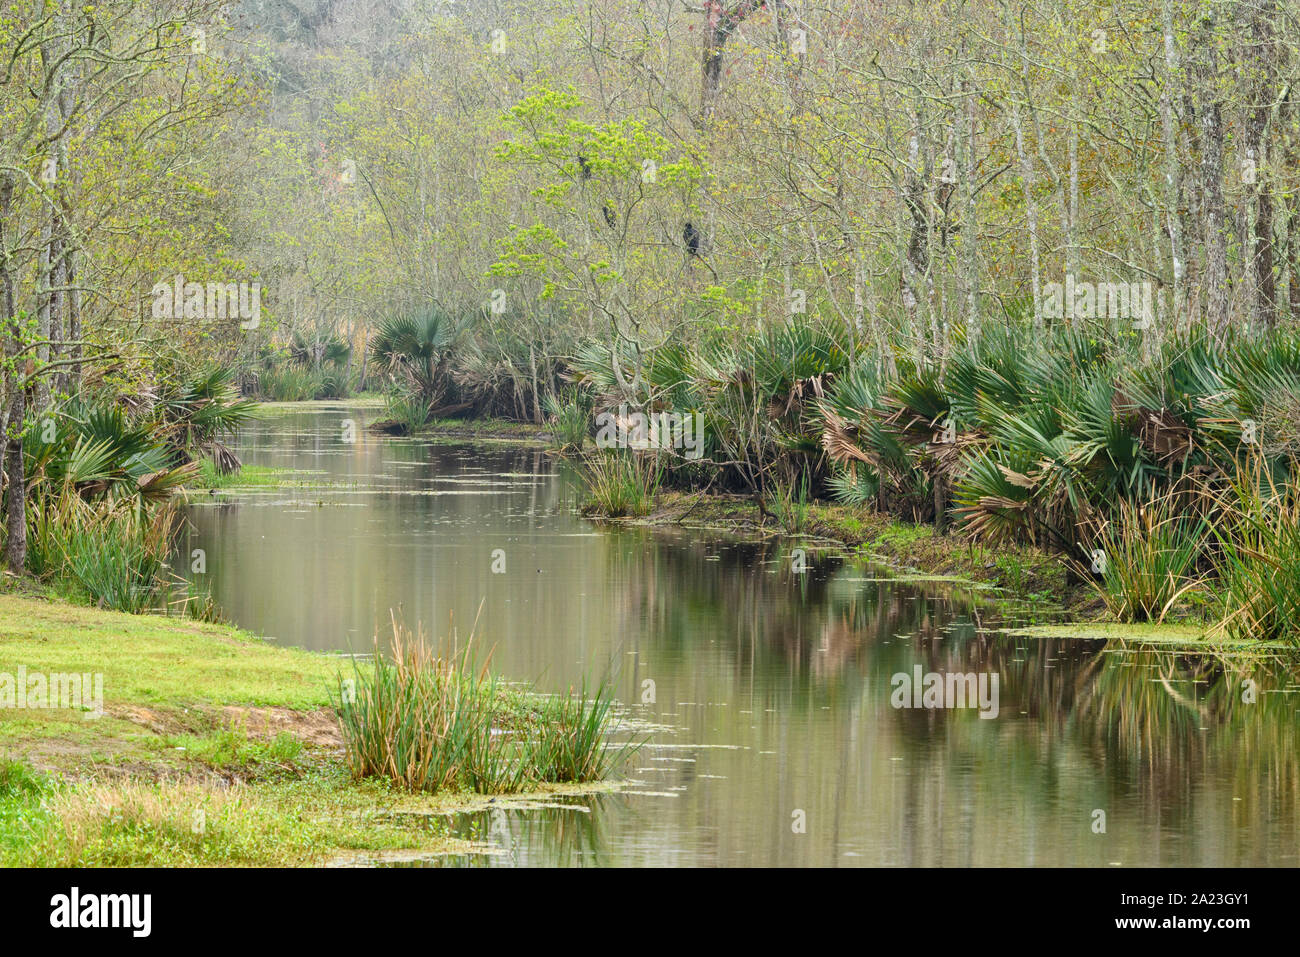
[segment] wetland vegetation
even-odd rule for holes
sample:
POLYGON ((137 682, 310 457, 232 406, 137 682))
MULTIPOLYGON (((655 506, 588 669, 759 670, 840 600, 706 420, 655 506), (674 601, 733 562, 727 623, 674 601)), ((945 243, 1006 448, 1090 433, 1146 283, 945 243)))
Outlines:
POLYGON ((493 864, 1296 864, 1300 830, 1300 330, 1300 111, 1294 108, 1300 25, 1286 4, 1120 0, 1101 10, 1061 2, 564 0, 364 1, 113 0, 87 7, 0 0, 0 551, 0 864, 17 865, 493 864), (954 691, 993 688, 1002 700, 977 714, 954 691))

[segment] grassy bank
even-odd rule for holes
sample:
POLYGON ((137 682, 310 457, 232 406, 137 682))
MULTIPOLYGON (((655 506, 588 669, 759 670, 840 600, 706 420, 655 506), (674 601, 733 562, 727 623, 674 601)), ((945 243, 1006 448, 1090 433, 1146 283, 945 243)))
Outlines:
MULTIPOLYGON (((354 779, 344 764, 344 744, 331 702, 331 690, 352 666, 328 655, 277 647, 231 627, 103 611, 22 595, 0 595, 0 674, 93 673, 103 675, 103 716, 96 719, 70 708, 0 709, 0 865, 307 865, 399 855, 463 852, 475 849, 449 835, 447 812, 487 806, 488 796, 456 789, 416 795, 375 778, 354 779)), ((507 697, 523 722, 543 712, 537 702, 518 695, 507 697)), ((602 784, 566 785, 566 794, 602 788, 602 784)))
POLYGON ((762 519, 795 534, 809 534, 819 523, 834 539, 862 543, 906 564, 1072 599, 1067 576, 1039 573, 1035 549, 1051 551, 1075 581, 1092 584, 1109 614, 1126 623, 1163 622, 1198 615, 1212 620, 1214 633, 1236 640, 1300 642, 1300 614, 1294 570, 1300 550, 1300 454, 1295 443, 1294 412, 1300 391, 1300 341, 1292 328, 1212 337, 1194 329, 1154 341, 1120 330, 1000 328, 953 339, 937 356, 918 351, 904 341, 858 342, 835 323, 797 316, 782 326, 694 342, 673 340, 629 370, 617 348, 594 342, 574 357, 575 391, 551 414, 588 486, 588 514, 646 517, 664 489, 737 492, 755 500, 762 519), (930 542, 864 516, 873 513, 933 526, 937 534, 930 542), (827 516, 828 501, 853 511, 827 516))

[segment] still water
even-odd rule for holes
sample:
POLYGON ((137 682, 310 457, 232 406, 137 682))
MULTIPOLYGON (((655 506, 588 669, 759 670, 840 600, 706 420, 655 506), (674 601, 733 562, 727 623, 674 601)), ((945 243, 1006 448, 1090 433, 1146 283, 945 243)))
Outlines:
POLYGON ((489 841, 498 853, 437 860, 465 865, 838 866, 867 865, 1296 866, 1300 861, 1300 689, 1295 662, 1271 657, 1221 659, 1111 646, 1095 641, 1008 638, 987 601, 958 586, 901 582, 840 557, 810 555, 807 573, 792 573, 792 542, 749 543, 698 530, 601 527, 577 516, 577 484, 568 470, 538 449, 394 439, 366 431, 373 409, 317 405, 276 414, 245 429, 236 447, 245 464, 298 470, 310 485, 216 495, 192 507, 191 548, 204 548, 212 596, 235 623, 285 644, 332 651, 366 651, 389 630, 389 610, 437 635, 474 633, 499 674, 556 691, 610 670, 631 716, 656 728, 625 770, 629 787, 617 793, 559 800, 554 807, 460 816, 457 833, 489 841), (998 675, 998 715, 985 719, 975 710, 892 707, 893 675, 932 671, 998 675))

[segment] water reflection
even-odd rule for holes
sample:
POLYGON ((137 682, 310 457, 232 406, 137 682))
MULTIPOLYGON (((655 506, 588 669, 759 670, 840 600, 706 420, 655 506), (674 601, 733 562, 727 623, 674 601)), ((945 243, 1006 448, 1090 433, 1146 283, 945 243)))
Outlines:
POLYGON ((589 671, 613 670, 633 717, 664 727, 630 763, 628 792, 565 800, 571 809, 494 811, 457 820, 460 834, 489 840, 505 853, 445 860, 441 864, 510 865, 1294 865, 1298 862, 1297 669, 1285 659, 1226 660, 1077 641, 1006 638, 970 592, 954 586, 901 584, 834 555, 812 552, 804 575, 792 572, 791 542, 745 543, 693 530, 603 529, 575 517, 572 478, 541 451, 379 439, 358 428, 356 443, 343 443, 342 420, 365 415, 342 408, 290 414, 261 424, 243 437, 240 452, 252 464, 314 471, 318 486, 256 491, 194 508, 191 547, 204 547, 213 595, 236 622, 289 643, 324 649, 365 648, 392 608, 437 630, 475 627, 504 674, 560 690, 589 671), (922 672, 995 673, 999 679, 999 717, 984 721, 975 710, 895 709, 890 702, 892 674, 922 672), (494 549, 505 551, 506 573, 491 572, 494 549), (1093 832, 1098 810, 1105 812, 1105 833, 1093 832))

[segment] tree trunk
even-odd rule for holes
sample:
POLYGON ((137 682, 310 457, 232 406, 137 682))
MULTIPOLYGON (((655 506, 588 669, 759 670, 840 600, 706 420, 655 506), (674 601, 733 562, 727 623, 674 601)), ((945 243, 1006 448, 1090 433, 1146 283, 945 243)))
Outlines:
MULTIPOLYGON (((769 4, 762 0, 739 0, 728 7, 723 0, 706 0, 703 10, 706 21, 703 33, 701 116, 706 120, 712 115, 721 86, 723 55, 723 50, 731 35, 749 15, 769 4)), ((778 0, 773 0, 771 6, 780 7, 778 0)))
POLYGON ((0 438, 7 480, 6 513, 7 538, 4 558, 8 569, 19 575, 24 570, 26 555, 26 501, 24 468, 21 439, 25 409, 23 374, 17 355, 21 345, 17 321, 13 270, 5 225, 9 222, 14 186, 12 173, 0 174, 0 306, 3 310, 4 352, 9 361, 5 375, 6 394, 10 397, 5 416, 5 429, 0 438))
POLYGON ((1277 320, 1275 261, 1273 238, 1274 214, 1270 164, 1266 161, 1267 143, 1266 132, 1270 116, 1274 84, 1274 53, 1272 20, 1275 15, 1274 0, 1248 0, 1249 35, 1252 41, 1250 64, 1250 108, 1247 120, 1247 149, 1254 180, 1255 212, 1252 245, 1255 286, 1252 315, 1255 326, 1272 329, 1277 320))
POLYGON ((367 329, 363 337, 362 350, 362 357, 357 392, 364 392, 366 385, 368 358, 368 349, 369 329, 367 329))
POLYGON ((5 443, 6 454, 7 514, 6 523, 7 535, 4 559, 9 572, 21 574, 25 568, 26 550, 26 495, 22 433, 25 414, 25 391, 22 386, 20 369, 15 369, 12 374, 12 397, 7 421, 8 431, 5 443))
POLYGON ((973 343, 979 338, 979 296, 978 229, 975 179, 977 174, 975 96, 973 84, 969 76, 963 83, 965 99, 963 140, 964 144, 963 171, 964 222, 966 265, 966 304, 968 336, 973 343))
POLYGON ((1207 323, 1214 335, 1222 334, 1227 328, 1230 304, 1227 268, 1227 226, 1223 188, 1224 132, 1218 86, 1217 26, 1213 7, 1206 7, 1203 12, 1197 44, 1196 73, 1198 92, 1203 101, 1199 111, 1202 144, 1201 167, 1201 194, 1203 198, 1206 265, 1204 280, 1207 297, 1207 323))
POLYGON ((1034 179, 1032 165, 1025 147, 1023 129, 1018 103, 1013 96, 1011 105, 1017 155, 1022 181, 1022 187, 1026 210, 1030 255, 1032 299, 1035 325, 1041 324, 1043 317, 1041 297, 1041 272, 1039 250, 1037 208, 1033 193, 1034 179))
POLYGON ((67 345, 66 351, 67 357, 75 363, 69 367, 65 385, 67 391, 74 394, 80 391, 82 375, 81 362, 83 356, 80 291, 77 287, 78 277, 76 267, 76 250, 69 241, 65 246, 63 276, 67 287, 64 301, 67 319, 66 327, 67 345))
POLYGON ((921 298, 921 279, 928 265, 929 216, 921 178, 918 168, 921 164, 919 134, 914 116, 914 130, 909 142, 908 158, 904 175, 903 200, 908 216, 908 235, 904 258, 903 302, 914 322, 918 317, 921 298))
POLYGON ((1165 88, 1161 95, 1160 107, 1165 153, 1165 193, 1172 274, 1175 325, 1186 321, 1186 252, 1184 248, 1182 221, 1183 172, 1178 156, 1178 127, 1174 104, 1175 86, 1179 79, 1177 52, 1173 23, 1172 0, 1163 0, 1163 23, 1165 67, 1165 88))
POLYGON ((49 383, 42 370, 50 360, 50 352, 53 270, 51 255, 53 251, 53 218, 46 220, 42 227, 41 242, 38 260, 38 272, 36 289, 37 299, 37 344, 35 349, 36 361, 36 385, 34 406, 37 414, 49 405, 49 383))

